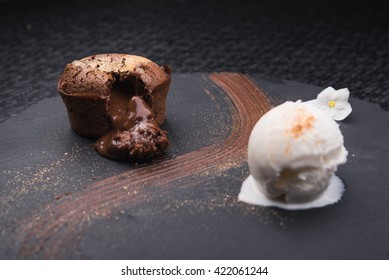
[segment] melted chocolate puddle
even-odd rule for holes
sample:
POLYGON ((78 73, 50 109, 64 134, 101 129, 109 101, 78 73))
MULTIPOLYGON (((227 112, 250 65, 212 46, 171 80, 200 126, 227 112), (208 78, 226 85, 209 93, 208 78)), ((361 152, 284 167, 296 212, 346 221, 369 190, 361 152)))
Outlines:
POLYGON ((166 132, 160 129, 156 121, 152 110, 140 96, 144 95, 144 87, 135 79, 126 79, 121 82, 119 76, 113 86, 113 90, 110 95, 108 112, 111 118, 111 122, 113 129, 107 134, 101 137, 95 142, 95 150, 105 157, 117 160, 125 160, 138 161, 147 159, 160 153, 166 149, 169 145, 169 141, 166 136, 166 132))
MULTIPOLYGON (((195 187, 211 178, 206 174, 220 175, 227 170, 238 167, 247 161, 247 144, 250 133, 257 120, 271 107, 267 97, 257 85, 246 75, 231 73, 218 73, 205 76, 205 79, 210 79, 224 91, 229 98, 228 105, 232 119, 232 128, 230 134, 227 138, 219 139, 216 143, 198 150, 181 155, 175 158, 144 166, 123 173, 88 185, 85 192, 74 194, 72 199, 63 200, 59 204, 57 200, 50 204, 42 211, 21 222, 18 232, 21 241, 20 254, 25 257, 37 254, 43 254, 44 258, 61 258, 76 250, 84 232, 93 219, 104 217, 109 218, 111 214, 130 205, 142 207, 142 203, 149 203, 162 197, 167 193, 181 189, 195 187)), ((206 89, 203 94, 208 94, 206 89)))
POLYGON ((138 96, 134 96, 128 101, 119 94, 121 102, 113 101, 114 107, 110 109, 110 113, 114 129, 107 134, 99 138, 95 144, 95 149, 102 155, 108 158, 119 160, 130 160, 134 161, 143 160, 154 156, 167 148, 170 143, 166 136, 166 132, 160 129, 154 118, 154 114, 151 108, 138 96))

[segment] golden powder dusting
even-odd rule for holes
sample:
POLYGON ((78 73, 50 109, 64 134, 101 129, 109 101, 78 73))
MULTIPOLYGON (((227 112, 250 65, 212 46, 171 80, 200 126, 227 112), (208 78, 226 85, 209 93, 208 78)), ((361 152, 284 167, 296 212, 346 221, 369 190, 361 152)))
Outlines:
POLYGON ((311 129, 312 128, 315 121, 315 117, 304 109, 301 108, 294 119, 292 124, 292 128, 290 129, 290 133, 293 138, 296 139, 302 136, 306 131, 311 129))
MULTIPOLYGON (((23 222, 18 231, 22 242, 20 250, 21 255, 28 256, 40 252, 47 258, 57 258, 74 249, 80 241, 75 238, 81 234, 92 219, 108 217, 113 213, 121 211, 130 204, 134 207, 164 197, 166 193, 194 187, 203 184, 214 176, 223 175, 226 170, 238 167, 247 160, 247 142, 252 129, 258 119, 271 107, 266 95, 245 75, 230 73, 218 73, 207 76, 211 81, 222 89, 229 98, 227 104, 229 108, 232 121, 230 134, 211 145, 161 162, 136 168, 109 178, 97 181, 87 186, 88 191, 73 194, 73 199, 60 199, 47 207, 50 211, 43 211, 38 215, 45 216, 45 220, 36 220, 34 216, 23 222)), ((198 205, 209 209, 215 209, 236 203, 236 200, 227 195, 219 198, 213 198, 207 201, 207 208, 204 204, 198 205)), ((183 205, 190 202, 184 200, 183 205)))

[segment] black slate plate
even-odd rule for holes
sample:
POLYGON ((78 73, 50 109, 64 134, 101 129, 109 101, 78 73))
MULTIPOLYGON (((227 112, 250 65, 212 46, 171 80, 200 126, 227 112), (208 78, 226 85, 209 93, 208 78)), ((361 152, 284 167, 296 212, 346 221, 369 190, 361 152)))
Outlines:
MULTIPOLYGON (((273 208, 253 207, 237 201, 241 183, 249 175, 246 163, 232 164, 226 159, 225 165, 216 167, 211 164, 213 154, 209 154, 209 166, 194 174, 184 168, 194 164, 191 157, 174 165, 178 158, 194 154, 206 147, 215 145, 230 135, 234 119, 231 113, 231 101, 225 92, 211 81, 208 74, 173 75, 173 82, 168 101, 168 116, 164 128, 169 131, 171 146, 165 158, 146 166, 115 162, 104 158, 93 151, 93 140, 83 138, 70 131, 65 108, 59 97, 42 100, 0 124, 0 259, 27 258, 90 259, 389 259, 389 215, 387 208, 389 197, 388 177, 389 161, 388 113, 373 104, 351 98, 353 113, 339 125, 345 137, 345 145, 349 152, 348 164, 339 167, 337 174, 346 182, 347 190, 342 201, 337 204, 323 208, 303 211, 286 211, 273 208), (154 184, 140 178, 147 177, 142 170, 157 174, 154 184), (166 174, 174 174, 173 169, 186 171, 173 179, 157 170, 166 170, 166 174)), ((312 100, 321 89, 314 86, 250 75, 252 79, 270 96, 273 106, 288 100, 312 100)))

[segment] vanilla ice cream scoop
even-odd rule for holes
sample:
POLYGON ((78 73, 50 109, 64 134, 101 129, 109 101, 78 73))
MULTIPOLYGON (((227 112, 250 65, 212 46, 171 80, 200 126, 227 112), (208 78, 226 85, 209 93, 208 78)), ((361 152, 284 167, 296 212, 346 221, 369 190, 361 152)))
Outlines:
POLYGON ((347 152, 343 144, 344 140, 338 125, 328 114, 313 106, 299 102, 286 102, 274 108, 265 114, 256 124, 250 136, 248 147, 248 162, 251 175, 243 184, 239 199, 248 203, 261 204, 256 196, 272 200, 276 203, 296 205, 295 209, 302 204, 312 205, 312 201, 322 198, 328 204, 339 200, 343 192, 342 181, 334 177, 337 166, 346 162, 347 152), (324 195, 330 185, 331 189, 324 195), (333 191, 335 187, 339 191, 333 191))

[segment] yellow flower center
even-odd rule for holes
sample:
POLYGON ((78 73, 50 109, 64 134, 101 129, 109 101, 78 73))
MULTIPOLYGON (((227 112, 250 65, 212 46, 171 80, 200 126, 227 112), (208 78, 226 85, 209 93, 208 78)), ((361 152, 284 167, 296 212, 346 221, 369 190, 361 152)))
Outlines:
POLYGON ((329 101, 328 104, 328 106, 331 108, 335 107, 336 103, 336 102, 332 100, 333 101, 329 101))

